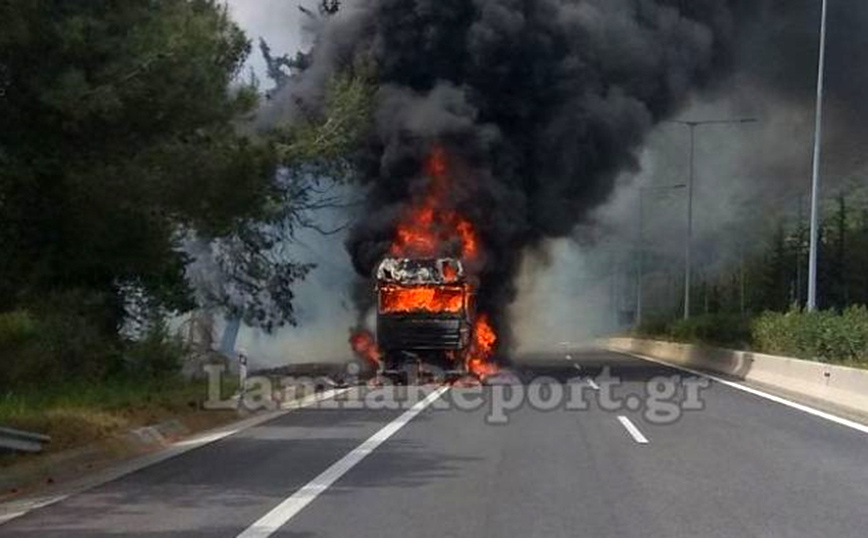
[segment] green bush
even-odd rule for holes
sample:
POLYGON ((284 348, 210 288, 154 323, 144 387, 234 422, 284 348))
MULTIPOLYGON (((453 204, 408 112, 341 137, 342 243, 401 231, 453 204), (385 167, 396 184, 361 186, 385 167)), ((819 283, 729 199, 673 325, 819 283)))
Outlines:
POLYGON ((646 318, 639 326, 632 331, 635 336, 654 337, 665 336, 669 334, 669 329, 670 321, 664 318, 646 318))
POLYGON ((687 343, 701 343, 727 347, 744 347, 748 345, 751 339, 749 319, 738 315, 718 314, 709 314, 684 320, 680 319, 668 321, 657 319, 652 319, 645 322, 634 332, 639 336, 657 337, 687 343))
POLYGON ((758 351, 827 362, 851 363, 868 365, 868 308, 861 306, 853 306, 840 313, 833 311, 805 312, 795 309, 785 313, 767 312, 755 319, 752 326, 753 344, 758 351))
POLYGON ((768 312, 751 319, 733 315, 709 315, 675 321, 649 320, 633 332, 639 336, 665 339, 682 342, 707 344, 738 349, 750 349, 760 352, 818 361, 868 367, 868 306, 852 306, 840 313, 833 310, 812 312, 793 309, 786 313, 768 312))
POLYGON ((37 307, 31 312, 18 311, 0 315, 0 386, 14 389, 67 382, 75 380, 98 380, 118 371, 120 366, 117 342, 95 326, 88 318, 62 302, 57 302, 54 308, 37 307))
POLYGON ((16 311, 7 313, 0 314, 0 349, 13 349, 34 341, 39 332, 37 323, 28 311, 16 311))
POLYGON ((118 337, 117 328, 102 321, 110 317, 105 314, 112 306, 111 302, 97 294, 82 292, 67 292, 53 295, 31 305, 31 309, 0 314, 0 393, 26 391, 57 385, 99 383, 109 380, 152 380, 165 379, 178 374, 185 351, 184 346, 171 335, 163 319, 157 316, 147 322, 147 328, 139 338, 126 341, 118 337))
POLYGON ((166 324, 163 320, 153 320, 141 338, 129 344, 124 357, 125 361, 125 367, 134 378, 151 380, 158 379, 164 379, 176 376, 180 373, 183 359, 186 353, 186 348, 181 340, 171 335, 166 324))
POLYGON ((669 330, 670 337, 680 341, 705 343, 720 346, 743 347, 748 345, 751 339, 749 319, 737 315, 709 314, 685 320, 678 320, 671 324, 669 330))
POLYGON ((21 377, 22 364, 31 361, 32 351, 36 345, 40 330, 38 322, 27 311, 17 311, 0 314, 0 386, 5 387, 11 386, 14 381, 21 377))

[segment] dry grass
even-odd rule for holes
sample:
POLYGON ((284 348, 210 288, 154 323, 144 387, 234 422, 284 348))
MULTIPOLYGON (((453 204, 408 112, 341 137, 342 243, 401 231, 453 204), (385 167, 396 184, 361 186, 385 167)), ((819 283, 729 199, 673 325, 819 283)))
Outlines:
MULTIPOLYGON (((118 381, 89 385, 72 385, 40 391, 32 390, 25 393, 10 393, 0 396, 0 424, 19 429, 47 434, 53 438, 46 451, 51 453, 92 443, 132 428, 154 424, 172 418, 199 414, 207 395, 205 381, 192 382, 174 381, 144 383, 131 381, 118 381)), ((0 466, 7 465, 21 458, 0 457, 0 466)), ((226 380, 224 394, 235 389, 231 381, 226 380)))

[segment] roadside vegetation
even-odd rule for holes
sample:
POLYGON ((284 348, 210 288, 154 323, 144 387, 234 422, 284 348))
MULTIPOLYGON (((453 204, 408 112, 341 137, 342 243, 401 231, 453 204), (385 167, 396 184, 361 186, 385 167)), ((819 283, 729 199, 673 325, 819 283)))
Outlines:
MULTIPOLYGON (((694 267, 694 282, 691 291, 694 317, 682 320, 683 296, 679 285, 683 276, 683 261, 650 249, 644 260, 646 294, 667 290, 645 304, 645 320, 634 334, 663 339, 775 354, 846 365, 868 367, 868 309, 868 250, 868 188, 863 177, 839 178, 839 189, 821 202, 817 283, 818 312, 806 313, 809 243, 810 233, 806 197, 792 192, 774 209, 757 213, 759 217, 740 216, 735 225, 720 227, 696 244, 703 257, 694 267)), ((750 212, 752 207, 746 202, 744 210, 750 212)))
MULTIPOLYGON (((0 315, 0 388, 0 425, 45 433, 53 438, 48 450, 53 452, 94 442, 132 428, 156 423, 169 418, 186 417, 195 420, 207 398, 206 382, 201 379, 188 379, 179 374, 189 351, 177 337, 172 336, 165 324, 153 322, 146 332, 135 339, 116 341, 95 334, 72 313, 65 311, 57 301, 57 309, 49 313, 33 314, 24 310, 0 315)), ((230 394, 237 388, 235 380, 226 376, 223 394, 230 394)), ((205 425, 232 417, 210 416, 205 425)), ((11 458, 0 459, 0 465, 16 461, 11 458)))
MULTIPOLYGON (((266 122, 258 115, 269 98, 309 64, 304 56, 274 56, 264 42, 261 47, 274 88, 267 93, 245 66, 253 46, 220 0, 40 1, 12 0, 0 3, 0 317, 0 424, 53 435, 52 449, 72 446, 179 413, 197 410, 205 395, 204 383, 186 380, 180 372, 191 351, 170 329, 171 321, 202 308, 220 311, 266 331, 296 323, 293 287, 315 268, 286 254, 298 228, 316 228, 310 212, 340 204, 332 188, 352 179, 348 154, 368 127, 371 94, 364 65, 341 68, 317 102, 300 103, 305 117, 285 126, 278 117, 266 122), (203 256, 210 265, 210 288, 192 280, 190 269, 203 256)), ((324 2, 319 16, 330 16, 337 9, 334 2, 324 2)))
POLYGON ((687 320, 680 319, 672 321, 656 320, 648 321, 633 332, 636 336, 746 350, 864 368, 868 368, 868 308, 861 306, 852 306, 840 311, 832 310, 809 312, 794 308, 786 312, 776 312, 770 311, 751 317, 728 314, 712 314, 700 316, 687 320))
MULTIPOLYGON (((46 447, 47 452, 56 452, 100 441, 133 428, 156 424, 165 420, 177 418, 202 422, 205 427, 233 418, 235 412, 225 412, 221 415, 215 412, 202 410, 202 404, 206 398, 205 382, 176 379, 147 382, 118 378, 95 383, 72 382, 52 387, 23 388, 18 392, 8 392, 0 398, 0 423, 10 427, 30 431, 43 432, 51 436, 52 440, 46 447)), ((15 458, 0 459, 0 465, 15 462, 15 458)))

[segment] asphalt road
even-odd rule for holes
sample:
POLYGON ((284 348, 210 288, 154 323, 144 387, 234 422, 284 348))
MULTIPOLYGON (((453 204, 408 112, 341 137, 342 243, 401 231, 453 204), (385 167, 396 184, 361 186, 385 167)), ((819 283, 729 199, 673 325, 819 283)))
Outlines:
POLYGON ((661 390, 677 388, 680 399, 692 381, 676 370, 623 355, 591 350, 526 356, 516 366, 519 387, 452 388, 408 409, 302 409, 0 525, 1 537, 235 537, 239 536, 316 537, 505 537, 868 537, 868 435, 718 383, 700 391, 702 409, 686 410, 671 424, 649 419, 648 381, 661 390), (565 404, 546 411, 527 402, 506 414, 506 423, 491 424, 500 395, 535 392, 539 399, 552 395, 552 385, 565 394, 584 394, 589 409, 568 409, 565 404), (634 394, 644 409, 613 410, 599 401, 606 379, 600 376, 604 367, 624 382, 612 392, 621 401, 634 394), (482 404, 475 410, 457 409, 455 396, 482 404), (538 376, 549 377, 540 384, 529 384, 538 376), (452 409, 437 409, 450 401, 452 409))

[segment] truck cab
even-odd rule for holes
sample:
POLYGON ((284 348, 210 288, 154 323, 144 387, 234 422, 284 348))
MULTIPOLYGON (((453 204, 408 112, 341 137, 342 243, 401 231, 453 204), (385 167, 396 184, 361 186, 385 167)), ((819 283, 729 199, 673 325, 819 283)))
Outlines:
POLYGON ((422 259, 385 258, 378 267, 376 276, 377 310, 377 345, 383 354, 383 367, 387 375, 412 383, 427 367, 433 367, 449 375, 460 375, 465 372, 465 356, 471 344, 475 313, 475 289, 468 281, 461 261, 453 258, 422 259))

